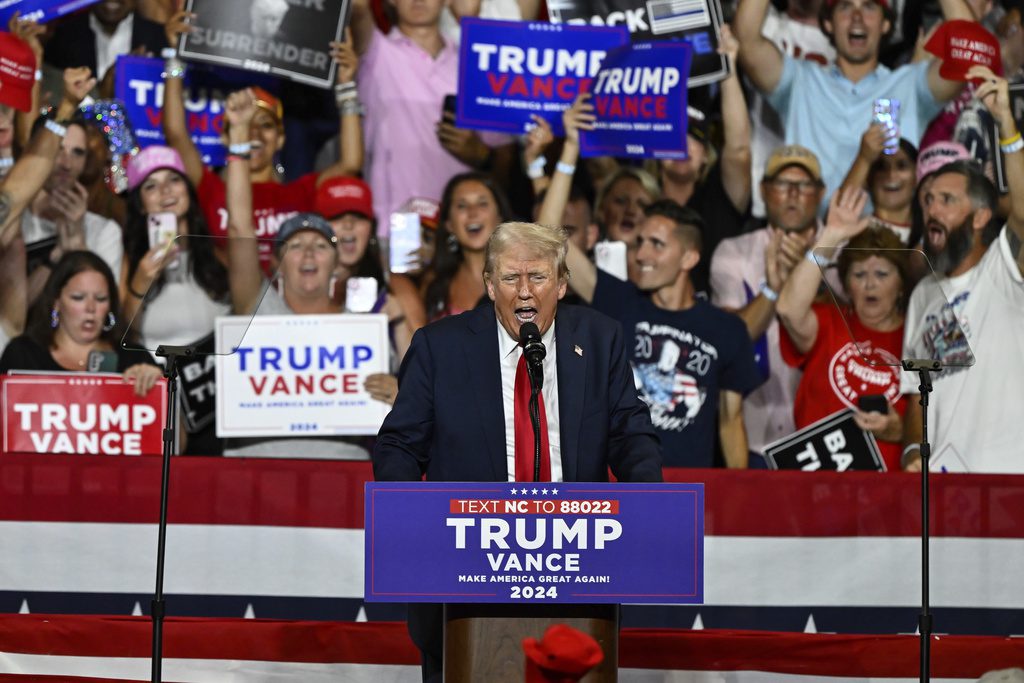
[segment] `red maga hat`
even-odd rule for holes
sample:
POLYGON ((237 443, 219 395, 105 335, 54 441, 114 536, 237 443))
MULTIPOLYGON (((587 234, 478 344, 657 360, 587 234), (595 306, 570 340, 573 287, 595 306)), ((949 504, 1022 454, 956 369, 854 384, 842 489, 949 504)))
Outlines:
POLYGON ((958 19, 944 22, 935 32, 924 47, 927 51, 939 57, 942 61, 939 72, 940 77, 950 80, 966 80, 967 71, 974 65, 988 66, 996 75, 1002 75, 1003 70, 998 39, 977 22, 958 19))
POLYGON ((35 56, 28 44, 8 32, 0 32, 0 104, 5 104, 24 112, 29 112, 31 105, 31 97, 37 66, 35 56))
POLYGON ((603 660, 604 655, 597 641, 588 634, 563 624, 555 624, 547 629, 542 639, 528 638, 524 639, 522 644, 526 659, 525 683, 575 683, 603 660))

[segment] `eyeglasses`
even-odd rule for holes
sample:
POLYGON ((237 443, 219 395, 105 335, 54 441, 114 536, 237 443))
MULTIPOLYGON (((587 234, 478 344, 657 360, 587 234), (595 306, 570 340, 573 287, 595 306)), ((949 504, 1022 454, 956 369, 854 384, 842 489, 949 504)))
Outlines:
POLYGON ((799 181, 794 181, 776 178, 768 182, 768 186, 775 192, 779 194, 788 194, 795 189, 800 195, 811 195, 818 191, 819 185, 817 182, 805 180, 799 181))

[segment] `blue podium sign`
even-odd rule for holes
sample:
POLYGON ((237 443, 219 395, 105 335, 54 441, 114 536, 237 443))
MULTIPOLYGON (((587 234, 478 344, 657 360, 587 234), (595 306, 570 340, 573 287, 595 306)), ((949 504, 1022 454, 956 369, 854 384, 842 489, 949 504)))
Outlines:
POLYGON ((703 601, 703 484, 548 483, 478 483, 374 482, 365 484, 365 600, 372 602, 580 603, 653 603, 698 604, 703 601))

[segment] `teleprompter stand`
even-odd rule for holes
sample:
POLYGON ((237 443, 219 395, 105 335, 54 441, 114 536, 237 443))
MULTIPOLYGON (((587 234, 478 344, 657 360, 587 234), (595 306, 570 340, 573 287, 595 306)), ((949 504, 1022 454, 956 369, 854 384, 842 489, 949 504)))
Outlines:
POLYGON ((159 345, 154 355, 167 359, 163 374, 167 382, 166 419, 162 437, 163 441, 161 483, 155 589, 151 607, 151 616, 153 625, 151 659, 152 666, 151 679, 152 683, 160 683, 162 679, 162 642, 163 624, 166 608, 164 597, 164 570, 165 564, 170 464, 174 449, 174 441, 177 431, 177 386, 178 364, 182 359, 191 357, 194 352, 193 346, 179 346, 159 345))
POLYGON ((940 361, 928 359, 908 359, 901 362, 902 368, 909 372, 915 372, 919 375, 920 404, 922 408, 922 439, 920 445, 921 467, 921 500, 922 504, 921 549, 921 583, 922 589, 921 612, 918 618, 920 637, 920 682, 926 683, 930 681, 930 643, 933 630, 933 620, 930 611, 929 582, 930 573, 929 554, 930 528, 929 523, 930 499, 929 488, 930 444, 928 440, 927 422, 929 395, 933 389, 931 373, 941 371, 942 367, 940 361))

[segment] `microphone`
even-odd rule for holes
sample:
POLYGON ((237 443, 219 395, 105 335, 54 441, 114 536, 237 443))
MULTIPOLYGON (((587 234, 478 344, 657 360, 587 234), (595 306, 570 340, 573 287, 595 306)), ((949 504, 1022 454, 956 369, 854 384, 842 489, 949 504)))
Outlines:
POLYGON ((520 344, 523 348, 523 353, 526 358, 527 364, 531 379, 535 382, 538 391, 542 388, 543 378, 543 361, 546 355, 546 349, 543 343, 539 329, 535 323, 529 322, 521 324, 519 334, 520 344))

